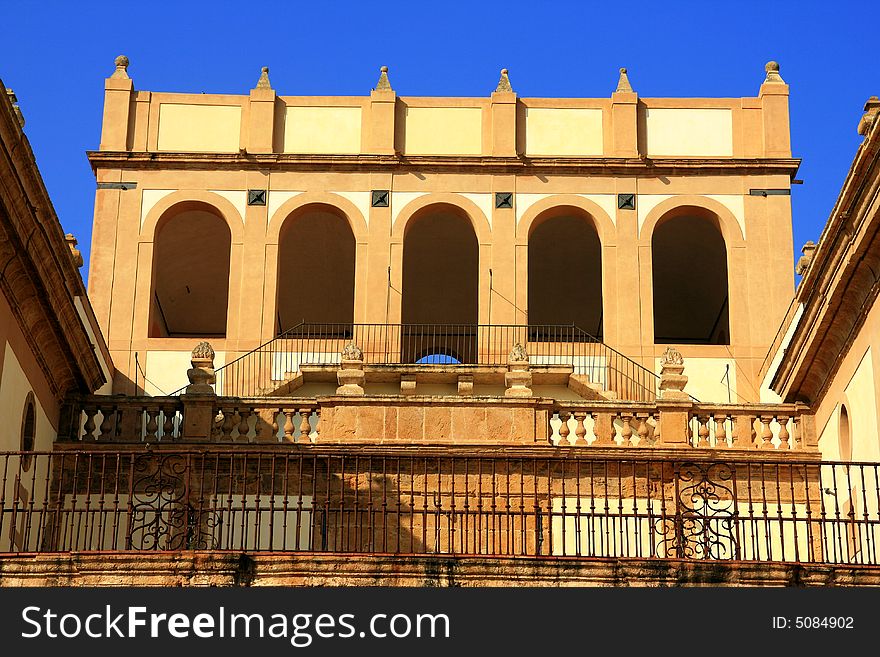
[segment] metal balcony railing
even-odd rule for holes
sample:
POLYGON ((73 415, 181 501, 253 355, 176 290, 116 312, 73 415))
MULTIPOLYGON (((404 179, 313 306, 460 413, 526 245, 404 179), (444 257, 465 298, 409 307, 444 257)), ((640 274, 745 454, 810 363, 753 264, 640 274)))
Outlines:
POLYGON ((651 401, 655 400, 659 379, 654 373, 575 326, 535 325, 399 324, 325 324, 301 323, 268 342, 217 369, 216 393, 227 396, 248 397, 271 394, 305 366, 331 366, 339 364, 344 346, 351 340, 363 351, 365 365, 474 365, 494 367, 506 366, 511 349, 518 342, 525 347, 532 365, 567 365, 622 400, 651 401))
POLYGON ((18 452, 0 453, 0 552, 136 551, 205 550, 385 554, 664 559, 880 564, 880 463, 824 463, 802 460, 623 458, 521 454, 496 457, 458 451, 300 449, 290 453, 243 450, 68 450, 51 453, 18 452))

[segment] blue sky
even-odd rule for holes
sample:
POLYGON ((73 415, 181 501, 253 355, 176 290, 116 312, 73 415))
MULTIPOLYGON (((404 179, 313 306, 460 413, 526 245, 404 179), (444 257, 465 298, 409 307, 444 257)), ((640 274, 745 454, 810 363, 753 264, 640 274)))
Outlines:
POLYGON ((366 95, 375 82, 380 65, 389 65, 392 85, 400 95, 473 96, 491 93, 501 67, 509 67, 513 87, 521 97, 608 96, 616 85, 618 67, 627 66, 634 89, 644 97, 704 96, 735 97, 756 95, 769 59, 780 61, 782 77, 790 84, 793 155, 804 159, 793 194, 796 251, 806 240, 818 238, 860 140, 855 130, 867 96, 880 93, 880 75, 867 26, 877 17, 866 2, 554 2, 331 2, 164 2, 127 3, 3 0, 3 33, 0 39, 0 79, 16 92, 27 122, 26 130, 64 229, 78 236, 87 267, 95 184, 85 153, 99 145, 104 79, 112 72, 115 55, 128 54, 135 88, 159 91, 245 93, 256 84, 261 66, 268 65, 273 86, 280 94, 366 95))

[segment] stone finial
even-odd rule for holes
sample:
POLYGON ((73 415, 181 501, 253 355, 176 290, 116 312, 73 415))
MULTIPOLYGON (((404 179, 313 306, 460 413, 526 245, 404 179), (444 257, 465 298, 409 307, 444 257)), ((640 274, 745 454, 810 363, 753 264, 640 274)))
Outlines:
POLYGON ((381 90, 392 90, 388 75, 388 66, 380 66, 380 75, 374 90, 378 91, 381 90))
POLYGON ((861 118, 858 125, 857 131, 859 135, 866 136, 877 119, 880 114, 880 99, 876 96, 871 96, 866 102, 864 108, 865 112, 861 118))
POLYGON ((354 361, 363 361, 363 353, 360 347, 357 346, 353 341, 349 341, 344 347, 341 355, 343 360, 354 361))
POLYGON ((65 234, 65 239, 70 249, 72 258, 77 268, 81 268, 84 264, 83 257, 80 250, 76 248, 79 241, 70 233, 65 234))
POLYGON ((689 395, 683 391, 689 378, 683 374, 684 368, 683 358, 680 352, 672 347, 667 347, 661 359, 661 365, 660 388, 662 399, 683 400, 689 400, 689 395))
POLYGON ((268 74, 269 72, 269 67, 265 66, 261 68, 261 73, 258 80, 256 87, 258 89, 271 89, 271 85, 268 74))
POLYGON ((528 363, 529 359, 528 355, 524 347, 521 343, 517 342, 513 347, 509 355, 508 363, 528 363))
POLYGON ((6 88, 6 94, 10 101, 12 105, 15 114, 18 120, 20 127, 24 128, 25 120, 18 104, 18 100, 16 95, 12 89, 6 88))
POLYGON ((122 79, 130 79, 127 70, 129 63, 129 58, 124 55, 120 55, 115 58, 115 64, 116 68, 114 72, 111 76, 111 78, 122 79))
POLYGON ((528 397, 532 396, 532 375, 530 371, 529 359, 526 351, 521 343, 516 343, 513 347, 508 358, 508 372, 505 373, 505 397, 528 397))
POLYGON ((196 347, 192 350, 191 361, 192 368, 187 371, 187 375, 190 382, 185 391, 186 395, 197 394, 214 394, 214 389, 210 386, 215 383, 214 357, 215 353, 211 345, 208 342, 204 341, 196 345, 196 347))
POLYGON ((815 251, 817 247, 816 243, 812 241, 807 241, 802 248, 802 255, 796 263, 796 274, 802 276, 805 274, 811 263, 815 251))
POLYGON ((503 92, 514 93, 510 82, 508 73, 508 69, 504 68, 500 70, 500 78, 496 88, 494 92, 503 92))
POLYGON ((620 75, 617 87, 614 93, 633 93, 633 89, 628 78, 627 72, 627 68, 621 67, 619 70, 620 75))
POLYGON ((780 74, 780 65, 775 61, 770 61, 765 64, 766 77, 764 83, 780 83, 784 84, 784 81, 780 74))

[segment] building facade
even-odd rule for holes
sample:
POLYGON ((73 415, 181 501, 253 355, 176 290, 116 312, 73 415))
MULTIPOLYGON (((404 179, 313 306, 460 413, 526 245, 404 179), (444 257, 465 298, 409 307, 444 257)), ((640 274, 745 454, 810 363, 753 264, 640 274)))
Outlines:
POLYGON ((790 186, 798 165, 790 150, 787 86, 771 62, 757 98, 647 99, 633 92, 625 72, 609 99, 519 99, 504 71, 495 91, 486 98, 415 98, 396 95, 384 70, 369 97, 306 97, 278 95, 265 70, 249 95, 210 95, 136 91, 123 59, 107 83, 101 146, 89 155, 98 181, 89 291, 117 366, 115 392, 160 394, 180 388, 193 340, 210 339, 220 364, 233 360, 302 322, 341 326, 353 324, 574 325, 656 374, 665 346, 675 345, 689 361, 689 393, 702 401, 757 402, 759 369, 793 293, 790 186))
MULTIPOLYGON (((72 254, 46 199, 36 214, 20 203, 18 236, 40 225, 53 257, 32 258, 30 247, 11 250, 35 268, 58 265, 74 301, 43 298, 35 307, 61 326, 83 308, 73 332, 16 352, 16 363, 38 362, 62 348, 79 350, 49 412, 45 443, 11 445, 0 456, 0 584, 422 584, 815 585, 880 583, 880 499, 874 341, 877 120, 872 100, 861 129, 867 134, 834 213, 794 292, 790 191, 799 162, 790 155, 787 86, 771 61, 756 98, 647 100, 634 93, 625 70, 609 99, 519 99, 505 70, 489 98, 397 97, 384 67, 369 97, 280 97, 264 70, 248 96, 137 92, 120 56, 106 89, 101 146, 88 154, 98 181, 87 305, 72 254)), ((16 278, 6 297, 10 308, 28 308, 30 279, 16 278)), ((30 150, 18 149, 23 161, 4 181, 38 181, 30 150)), ((5 368, 0 402, 29 392, 5 368)), ((21 142, 21 129, 7 100, 4 129, 21 142)), ((20 324, 9 345, 43 334, 20 324)))

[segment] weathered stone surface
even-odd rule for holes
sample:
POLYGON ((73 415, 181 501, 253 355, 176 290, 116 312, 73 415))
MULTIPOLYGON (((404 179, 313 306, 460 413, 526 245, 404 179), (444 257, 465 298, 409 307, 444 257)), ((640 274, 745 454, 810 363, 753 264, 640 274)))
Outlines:
MULTIPOLYGON (((9 555, 0 556, 0 586, 406 586, 672 586, 880 586, 880 570, 877 566, 785 564, 776 563, 623 559, 588 560, 584 559, 520 559, 513 557, 430 557, 277 553, 273 554, 181 552, 173 553, 137 553, 9 555)), ((420 542, 422 531, 414 531, 402 550, 420 542)))

